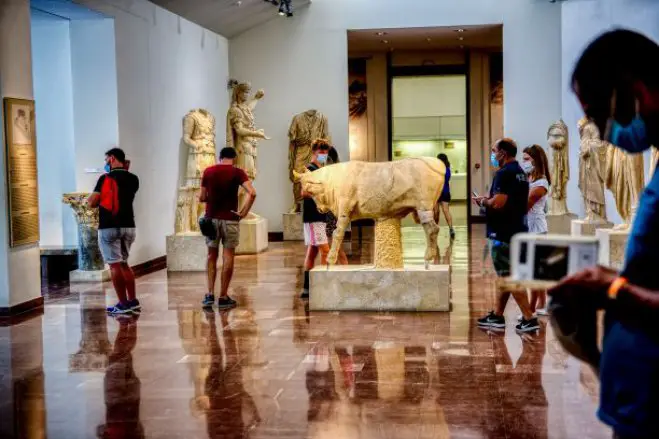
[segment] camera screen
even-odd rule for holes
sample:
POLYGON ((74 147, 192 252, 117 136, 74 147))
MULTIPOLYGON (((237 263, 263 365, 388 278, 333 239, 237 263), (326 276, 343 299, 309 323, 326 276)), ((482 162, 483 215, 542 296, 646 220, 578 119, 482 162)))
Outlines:
POLYGON ((534 272, 534 279, 541 280, 558 281, 568 274, 568 266, 569 246, 541 245, 535 245, 534 272))

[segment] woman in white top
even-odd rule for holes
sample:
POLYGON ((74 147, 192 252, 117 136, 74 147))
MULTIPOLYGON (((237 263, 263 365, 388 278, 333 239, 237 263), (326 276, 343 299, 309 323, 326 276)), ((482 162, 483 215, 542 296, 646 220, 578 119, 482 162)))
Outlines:
MULTIPOLYGON (((538 145, 533 145, 524 149, 521 165, 522 169, 526 172, 529 177, 529 193, 527 219, 529 233, 546 234, 548 230, 546 217, 548 194, 551 181, 549 170, 548 160, 543 148, 538 145)), ((531 309, 538 315, 547 315, 546 308, 546 291, 531 291, 531 297, 530 301, 531 309)))

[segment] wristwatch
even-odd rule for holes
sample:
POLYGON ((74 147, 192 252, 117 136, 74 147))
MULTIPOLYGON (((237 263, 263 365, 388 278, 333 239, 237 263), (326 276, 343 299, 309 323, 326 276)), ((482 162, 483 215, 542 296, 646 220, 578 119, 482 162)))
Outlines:
POLYGON ((620 290, 628 283, 627 279, 623 277, 617 277, 611 284, 608 289, 607 294, 608 298, 612 300, 616 299, 618 295, 620 290))

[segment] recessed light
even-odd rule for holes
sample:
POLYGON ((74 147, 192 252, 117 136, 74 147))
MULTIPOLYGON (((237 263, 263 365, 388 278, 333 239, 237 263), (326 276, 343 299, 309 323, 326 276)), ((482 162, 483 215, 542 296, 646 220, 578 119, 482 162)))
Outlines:
POLYGON ((239 7, 242 5, 242 1, 241 0, 237 0, 239 1, 236 1, 235 5, 239 7))
POLYGON ((458 38, 459 41, 463 41, 464 40, 464 36, 463 38, 462 36, 458 38))
POLYGON ((388 40, 384 39, 380 41, 384 44, 388 44, 389 42, 388 40))
POLYGON ((462 28, 459 28, 454 31, 461 33, 462 33, 466 31, 466 30, 462 28))
POLYGON ((387 32, 379 31, 381 32, 377 32, 376 35, 379 36, 383 36, 387 34, 387 32))

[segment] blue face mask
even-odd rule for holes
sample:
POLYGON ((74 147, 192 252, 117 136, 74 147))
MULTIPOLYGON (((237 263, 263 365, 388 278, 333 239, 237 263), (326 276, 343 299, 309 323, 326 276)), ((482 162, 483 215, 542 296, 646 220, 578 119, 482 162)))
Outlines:
POLYGON ((104 167, 104 171, 107 173, 109 173, 111 171, 111 167, 109 163, 106 163, 104 167))
POLYGON ((328 154, 318 154, 317 159, 317 160, 320 164, 324 164, 327 162, 328 154))
POLYGON ((497 158, 496 154, 493 152, 492 152, 490 157, 491 165, 496 168, 497 168, 501 165, 499 165, 499 161, 497 158))
POLYGON ((640 153, 650 148, 651 144, 647 136, 647 130, 643 119, 638 116, 627 126, 623 126, 612 118, 609 123, 608 135, 606 140, 610 143, 622 149, 631 153, 640 153))

